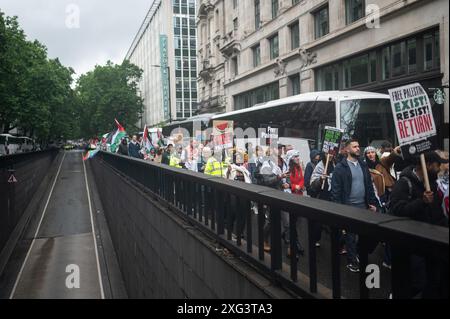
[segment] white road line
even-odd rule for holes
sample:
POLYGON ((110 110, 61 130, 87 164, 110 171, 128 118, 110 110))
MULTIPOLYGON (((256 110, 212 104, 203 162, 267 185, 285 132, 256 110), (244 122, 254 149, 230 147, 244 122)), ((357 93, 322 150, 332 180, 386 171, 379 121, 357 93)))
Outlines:
POLYGON ((39 223, 36 231, 33 237, 33 239, 21 268, 17 278, 16 279, 13 289, 10 295, 9 299, 13 299, 16 290, 24 269, 27 261, 30 255, 32 249, 34 245, 40 229, 42 223, 45 216, 46 211, 55 186, 61 170, 62 165, 65 159, 66 153, 64 153, 64 154, 59 167, 55 178, 50 192, 45 206, 39 223))
POLYGON ((97 244, 95 231, 94 224, 92 209, 90 194, 90 193, 87 176, 85 164, 83 159, 82 159, 84 171, 85 178, 86 188, 88 198, 89 208, 91 221, 93 240, 94 238, 95 252, 97 265, 99 281, 101 295, 101 299, 105 299, 104 291, 102 281, 99 259, 97 244))

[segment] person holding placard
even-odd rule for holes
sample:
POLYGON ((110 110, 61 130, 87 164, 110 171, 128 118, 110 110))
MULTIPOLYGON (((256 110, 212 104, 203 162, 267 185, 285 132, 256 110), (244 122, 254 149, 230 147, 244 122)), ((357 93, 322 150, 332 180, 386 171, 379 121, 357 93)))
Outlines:
MULTIPOLYGON (((408 217, 415 220, 441 226, 448 227, 448 220, 442 212, 441 203, 438 195, 437 182, 438 175, 441 165, 449 161, 440 157, 434 150, 425 154, 425 164, 430 184, 430 189, 428 192, 425 184, 425 173, 422 168, 422 164, 418 158, 416 158, 416 165, 406 168, 402 173, 392 192, 389 213, 396 216, 403 217, 408 217)), ((442 277, 448 272, 448 263, 439 256, 431 252, 425 256, 412 255, 410 260, 411 266, 411 297, 436 298, 448 297, 448 277, 446 280, 442 277)))

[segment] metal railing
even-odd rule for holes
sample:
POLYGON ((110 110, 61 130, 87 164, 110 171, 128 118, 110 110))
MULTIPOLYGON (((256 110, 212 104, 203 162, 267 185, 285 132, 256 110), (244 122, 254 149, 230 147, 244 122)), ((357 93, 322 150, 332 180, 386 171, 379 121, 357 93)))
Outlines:
MULTIPOLYGON (((96 159, 106 163, 123 176, 144 186, 154 197, 211 236, 226 248, 258 269, 274 282, 304 298, 342 298, 339 246, 339 234, 342 229, 359 235, 360 274, 359 279, 360 298, 369 298, 369 289, 366 285, 366 275, 365 270, 368 264, 368 248, 373 241, 390 243, 393 251, 391 289, 394 298, 408 298, 410 291, 407 278, 410 254, 425 255, 431 251, 440 255, 448 265, 449 229, 401 218, 380 214, 372 214, 360 209, 311 198, 290 195, 270 188, 227 180, 109 153, 101 152, 96 159), (290 236, 294 239, 296 223, 300 217, 308 220, 308 240, 309 286, 299 281, 298 262, 296 258, 290 258, 289 271, 283 270, 281 228, 281 212, 288 212, 290 220, 289 227, 290 236), (331 257, 332 293, 328 296, 318 293, 317 259, 312 229, 316 223, 329 226, 331 233, 331 257), (264 238, 263 234, 265 221, 264 209, 270 209, 270 254, 264 252, 264 238), (235 214, 245 217, 245 241, 240 231, 233 232, 233 205, 235 214), (254 203, 259 209, 256 225, 252 225, 253 221, 251 207, 254 203), (255 228, 257 234, 251 234, 255 228)), ((294 241, 290 240, 291 251, 295 251, 294 241)))

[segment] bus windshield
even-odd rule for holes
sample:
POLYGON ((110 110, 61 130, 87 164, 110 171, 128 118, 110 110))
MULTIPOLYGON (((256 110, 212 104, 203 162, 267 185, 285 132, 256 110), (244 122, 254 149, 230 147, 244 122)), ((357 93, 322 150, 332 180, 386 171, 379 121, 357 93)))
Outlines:
POLYGON ((379 141, 387 140, 394 144, 396 135, 391 106, 389 99, 358 99, 354 100, 350 100, 342 101, 340 105, 340 115, 341 129, 344 129, 345 133, 344 138, 356 138, 362 147, 379 143, 379 141))

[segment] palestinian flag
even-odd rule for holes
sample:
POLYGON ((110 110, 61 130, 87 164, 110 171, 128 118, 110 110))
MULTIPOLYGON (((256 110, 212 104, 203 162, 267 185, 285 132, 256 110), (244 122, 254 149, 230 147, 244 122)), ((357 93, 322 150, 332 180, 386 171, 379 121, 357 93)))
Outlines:
POLYGON ((151 150, 154 149, 151 136, 150 137, 149 132, 147 126, 145 126, 143 136, 143 145, 142 145, 144 149, 146 154, 150 153, 151 150))
POLYGON ((112 153, 116 153, 117 150, 119 145, 120 144, 122 139, 127 136, 127 134, 123 126, 115 119, 115 123, 116 123, 118 129, 117 130, 112 136, 111 140, 111 144, 110 148, 112 153))
POLYGON ((87 160, 92 158, 100 151, 98 150, 91 150, 87 152, 83 157, 83 161, 87 161, 87 160))

